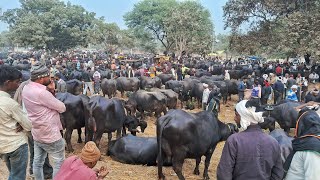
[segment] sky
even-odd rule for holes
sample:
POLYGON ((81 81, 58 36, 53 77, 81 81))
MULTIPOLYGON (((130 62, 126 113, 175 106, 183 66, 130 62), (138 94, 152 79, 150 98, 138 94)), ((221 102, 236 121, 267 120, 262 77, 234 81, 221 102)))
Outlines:
MULTIPOLYGON (((123 19, 123 15, 132 10, 135 3, 139 2, 139 0, 69 0, 73 4, 82 5, 87 11, 96 13, 96 17, 104 16, 108 23, 114 22, 118 24, 120 28, 127 28, 123 19)), ((227 0, 199 0, 203 6, 209 10, 211 14, 211 19, 213 20, 215 28, 215 33, 218 34, 220 33, 225 34, 229 31, 224 30, 223 13, 223 7, 227 0)), ((4 11, 8 9, 16 8, 20 6, 19 0, 0 0, 0 8, 4 11)), ((7 29, 7 25, 1 22, 0 23, 0 32, 7 29)), ((63 0, 67 2, 68 0, 63 0)))

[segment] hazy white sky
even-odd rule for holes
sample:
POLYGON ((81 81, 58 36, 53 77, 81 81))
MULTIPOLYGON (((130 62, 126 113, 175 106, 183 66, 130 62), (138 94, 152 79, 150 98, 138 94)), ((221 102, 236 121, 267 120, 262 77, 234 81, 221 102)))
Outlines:
MULTIPOLYGON (((123 15, 132 9, 134 4, 140 0, 68 0, 73 4, 77 4, 83 6, 87 10, 91 12, 95 12, 98 17, 104 16, 107 22, 115 22, 122 28, 126 28, 125 24, 123 20, 123 15)), ((211 12, 212 18, 214 22, 215 30, 216 34, 223 33, 228 33, 223 28, 224 25, 223 20, 223 11, 222 7, 228 0, 199 0, 203 6, 207 8, 211 12)), ((0 6, 3 12, 8 9, 16 8, 20 6, 19 0, 0 0, 0 6)), ((3 23, 0 23, 0 31, 7 30, 7 25, 3 23)))

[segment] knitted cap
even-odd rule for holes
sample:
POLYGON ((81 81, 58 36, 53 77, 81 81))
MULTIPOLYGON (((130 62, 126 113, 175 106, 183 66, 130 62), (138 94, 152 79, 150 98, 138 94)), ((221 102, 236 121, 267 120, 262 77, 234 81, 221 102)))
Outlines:
POLYGON ((35 80, 40 78, 50 76, 50 72, 48 68, 43 64, 40 62, 36 62, 33 66, 32 64, 31 71, 31 80, 35 80))
POLYGON ((100 151, 94 142, 90 141, 86 143, 81 152, 80 156, 81 160, 85 163, 88 163, 98 161, 101 155, 100 151))

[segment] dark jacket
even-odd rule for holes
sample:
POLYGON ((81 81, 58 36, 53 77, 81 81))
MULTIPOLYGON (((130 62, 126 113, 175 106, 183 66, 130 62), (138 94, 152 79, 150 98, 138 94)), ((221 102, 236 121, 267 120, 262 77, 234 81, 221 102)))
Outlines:
POLYGON ((279 180, 283 178, 284 173, 282 165, 281 156, 281 152, 280 147, 278 143, 275 139, 268 135, 264 133, 258 125, 250 125, 247 130, 242 132, 231 135, 226 141, 218 167, 217 172, 217 180, 222 180, 279 180))
POLYGON ((320 97, 318 96, 313 96, 311 92, 309 92, 305 97, 305 103, 309 102, 310 101, 320 102, 320 97))
POLYGON ((87 82, 91 82, 92 80, 90 76, 89 72, 85 71, 83 71, 82 76, 82 81, 87 82))
POLYGON ((284 84, 279 80, 278 79, 274 85, 273 83, 273 90, 278 91, 276 92, 283 93, 284 91, 284 84))
POLYGON ((268 99, 270 94, 271 94, 272 90, 271 91, 271 86, 266 87, 265 85, 263 88, 262 86, 261 98, 268 99))

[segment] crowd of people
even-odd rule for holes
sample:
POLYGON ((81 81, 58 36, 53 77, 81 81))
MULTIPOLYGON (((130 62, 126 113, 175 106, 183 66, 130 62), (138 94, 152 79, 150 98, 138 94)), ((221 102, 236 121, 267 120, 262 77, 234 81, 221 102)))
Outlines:
POLYGON ((99 169, 90 169, 95 166, 101 155, 99 150, 93 142, 88 142, 82 150, 80 157, 73 156, 65 159, 65 143, 60 132, 62 128, 59 114, 65 112, 66 108, 65 105, 54 97, 55 83, 51 80, 49 68, 37 61, 32 67, 30 80, 21 83, 22 75, 20 71, 11 66, 4 65, 0 67, 0 140, 1 138, 0 153, 1 157, 5 162, 10 173, 8 179, 13 180, 15 179, 20 180, 26 179, 26 174, 29 153, 28 149, 30 149, 30 165, 29 174, 40 180, 47 178, 62 179, 103 179, 108 173, 107 167, 102 167, 99 169), (9 93, 16 91, 13 99, 9 93), (50 165, 48 157, 50 157, 53 166, 50 165))
MULTIPOLYGON (((67 92, 66 81, 70 79, 72 70, 80 72, 80 80, 84 83, 83 94, 100 94, 100 83, 102 79, 100 69, 111 69, 111 78, 124 77, 146 76, 155 77, 159 72, 172 74, 178 82, 189 76, 195 76, 196 68, 188 67, 182 63, 173 63, 169 62, 158 64, 151 63, 138 66, 120 63, 113 60, 103 63, 91 60, 85 61, 76 60, 70 66, 66 60, 59 60, 53 61, 46 65, 41 60, 31 59, 30 79, 21 83, 22 73, 11 65, 0 65, 0 154, 9 170, 9 179, 26 179, 26 174, 29 158, 29 174, 34 176, 36 180, 51 178, 59 180, 84 179, 103 179, 109 172, 106 167, 94 168, 101 155, 100 151, 94 142, 87 142, 78 156, 71 156, 65 160, 65 142, 61 134, 62 128, 59 114, 66 111, 65 105, 54 96, 56 92, 67 92), (10 95, 14 92, 14 98, 10 95), (50 158, 52 165, 48 163, 50 158)), ((307 94, 308 88, 308 83, 316 83, 320 77, 315 73, 311 73, 306 79, 299 74, 295 77, 284 71, 278 64, 274 72, 257 76, 253 73, 242 77, 238 85, 238 102, 235 109, 235 123, 244 130, 229 137, 224 147, 216 175, 219 180, 230 179, 281 179, 294 180, 307 179, 314 180, 319 179, 320 165, 320 118, 317 112, 308 109, 304 106, 316 106, 319 91, 317 87, 313 89, 307 94), (299 116, 296 126, 295 137, 292 143, 293 151, 288 158, 283 168, 280 158, 280 147, 276 140, 264 133, 257 124, 263 122, 262 113, 256 111, 255 107, 248 106, 248 101, 264 105, 270 103, 273 97, 275 105, 283 99, 307 102, 297 109, 299 116)), ((208 110, 218 115, 219 109, 219 96, 211 85, 203 84, 204 89, 202 99, 202 110, 208 110)), ((228 70, 224 70, 225 79, 231 79, 228 70)), ((209 67, 209 72, 214 68, 209 67)))

